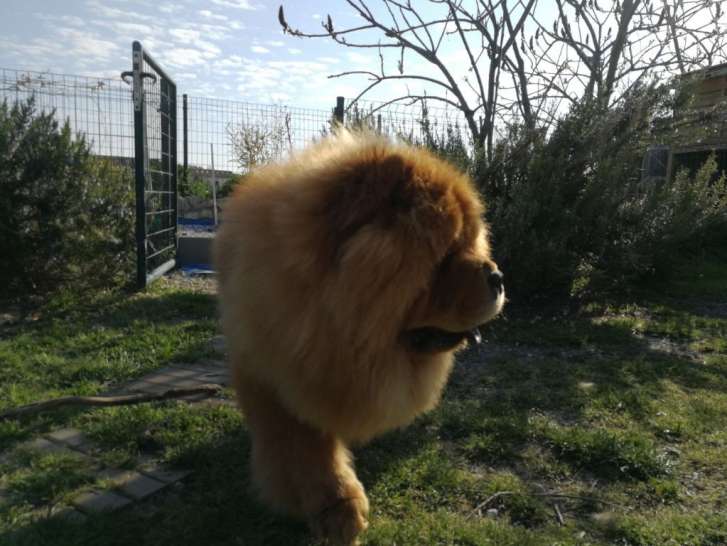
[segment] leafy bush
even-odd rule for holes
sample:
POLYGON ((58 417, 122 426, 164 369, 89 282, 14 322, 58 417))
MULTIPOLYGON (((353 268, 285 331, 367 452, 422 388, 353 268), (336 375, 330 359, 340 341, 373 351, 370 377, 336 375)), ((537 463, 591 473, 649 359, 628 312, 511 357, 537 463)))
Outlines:
POLYGON ((185 186, 184 196, 192 196, 207 199, 212 199, 212 188, 210 183, 198 177, 193 177, 185 186))
POLYGON ((243 182, 246 176, 247 175, 234 175, 227 178, 221 185, 217 193, 217 198, 224 198, 230 196, 234 191, 237 185, 243 182))
POLYGON ((61 127, 52 113, 37 113, 32 99, 9 107, 6 100, 0 107, 0 246, 0 282, 9 296, 47 293, 62 286, 81 289, 119 281, 121 273, 130 273, 133 260, 134 236, 133 180, 129 169, 91 156, 89 147, 82 136, 73 136, 67 122, 61 127))
POLYGON ((248 172, 257 166, 279 159, 292 149, 291 118, 289 113, 278 112, 273 114, 267 125, 262 123, 253 124, 241 123, 237 125, 229 124, 226 129, 233 159, 239 168, 244 172, 248 172))
POLYGON ((640 167, 646 148, 657 139, 666 143, 675 142, 680 136, 677 130, 654 132, 655 121, 670 116, 674 109, 683 107, 684 94, 671 92, 667 87, 650 87, 634 91, 619 107, 607 109, 589 103, 578 105, 556 125, 550 134, 513 127, 497 146, 493 158, 488 162, 478 156, 471 169, 487 201, 497 259, 508 277, 510 287, 521 293, 564 291, 582 289, 595 279, 617 282, 668 273, 673 256, 703 244, 711 234, 727 234, 727 185, 724 178, 715 177, 716 162, 710 159, 693 178, 684 171, 665 181, 642 181, 640 167))

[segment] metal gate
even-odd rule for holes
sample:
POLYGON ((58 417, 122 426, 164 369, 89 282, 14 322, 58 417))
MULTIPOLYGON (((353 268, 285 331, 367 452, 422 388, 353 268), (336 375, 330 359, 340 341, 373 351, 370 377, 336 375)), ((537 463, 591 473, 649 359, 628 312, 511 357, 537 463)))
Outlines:
POLYGON ((137 249, 137 286, 142 288, 175 267, 177 246, 177 121, 176 84, 142 47, 141 43, 134 41, 132 48, 132 71, 123 73, 122 77, 133 77, 135 152, 136 233, 137 249))

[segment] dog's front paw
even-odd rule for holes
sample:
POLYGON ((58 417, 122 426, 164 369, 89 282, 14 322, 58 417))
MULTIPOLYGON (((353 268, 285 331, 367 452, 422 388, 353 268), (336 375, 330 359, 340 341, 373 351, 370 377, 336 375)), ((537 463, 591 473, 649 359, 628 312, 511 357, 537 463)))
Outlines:
POLYGON ((360 496, 339 499, 316 515, 310 523, 313 532, 329 546, 353 546, 359 543, 357 539, 358 535, 368 527, 369 502, 362 490, 360 496))

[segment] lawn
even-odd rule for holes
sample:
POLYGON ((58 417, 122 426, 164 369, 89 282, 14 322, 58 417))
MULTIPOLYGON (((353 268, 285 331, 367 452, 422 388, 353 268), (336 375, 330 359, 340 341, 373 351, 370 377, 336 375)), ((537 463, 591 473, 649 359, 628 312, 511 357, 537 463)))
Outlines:
MULTIPOLYGON (((361 539, 367 545, 606 545, 727 545, 727 259, 711 259, 684 269, 668 284, 655 284, 628 294, 617 294, 564 313, 514 306, 488 329, 485 344, 462 355, 439 408, 405 429, 387 435, 355 451, 358 473, 372 499, 371 527, 361 539)), ((303 525, 269 513, 251 496, 246 472, 249 442, 243 419, 229 406, 168 402, 107 409, 68 410, 0 424, 0 543, 18 545, 142 544, 239 545, 313 545, 303 525), (194 471, 182 484, 130 508, 76 522, 46 517, 49 505, 61 506, 93 480, 83 460, 57 454, 40 454, 17 447, 39 433, 66 426, 78 427, 102 447, 104 461, 124 467, 151 444, 158 459, 194 471)), ((64 298, 2 329, 0 336, 0 410, 58 395, 97 393, 173 362, 191 362, 218 357, 210 340, 217 334, 214 295, 194 285, 164 280, 144 294, 108 293, 83 300, 64 298)))

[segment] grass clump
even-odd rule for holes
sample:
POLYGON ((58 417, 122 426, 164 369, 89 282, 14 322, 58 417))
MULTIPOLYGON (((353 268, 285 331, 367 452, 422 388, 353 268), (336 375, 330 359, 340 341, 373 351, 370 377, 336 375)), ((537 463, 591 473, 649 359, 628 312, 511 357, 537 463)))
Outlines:
POLYGON ((610 479, 625 479, 644 480, 665 475, 670 470, 666 460, 658 455, 654 442, 641 432, 635 431, 620 431, 616 432, 603 429, 588 429, 576 426, 570 427, 549 424, 542 427, 539 431, 540 438, 555 452, 558 457, 591 473, 610 479))

